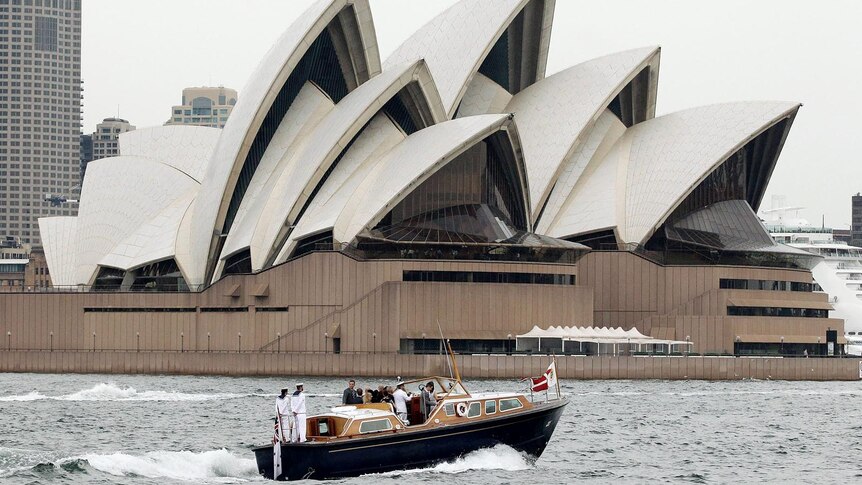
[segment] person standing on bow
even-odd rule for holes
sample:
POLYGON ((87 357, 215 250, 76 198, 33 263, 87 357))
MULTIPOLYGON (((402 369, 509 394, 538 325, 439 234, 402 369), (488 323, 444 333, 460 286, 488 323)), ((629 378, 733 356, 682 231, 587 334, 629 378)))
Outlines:
POLYGON ((306 399, 304 393, 303 394, 304 387, 302 383, 298 383, 296 386, 296 390, 290 398, 290 403, 295 422, 294 425, 293 442, 297 442, 301 443, 306 441, 306 417, 307 413, 306 406, 306 399))
POLYGON ((279 439, 282 443, 288 442, 291 439, 290 424, 292 417, 291 400, 288 394, 288 388, 282 388, 281 393, 276 400, 276 417, 279 429, 278 433, 279 439))
POLYGON ((409 394, 404 389, 404 382, 402 381, 397 384, 395 392, 393 394, 393 399, 396 412, 397 415, 405 425, 409 425, 407 404, 410 400, 409 394))

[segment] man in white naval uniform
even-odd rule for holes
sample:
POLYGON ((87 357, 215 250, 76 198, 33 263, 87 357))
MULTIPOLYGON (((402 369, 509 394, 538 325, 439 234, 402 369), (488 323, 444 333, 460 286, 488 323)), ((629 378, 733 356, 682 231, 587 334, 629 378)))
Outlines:
POLYGON ((399 418, 405 425, 409 425, 407 404, 410 400, 409 394, 404 389, 404 382, 398 382, 396 391, 393 393, 394 405, 396 413, 399 418))
POLYGON ((291 400, 288 394, 288 388, 282 388, 281 393, 276 400, 276 415, 278 420, 280 441, 284 443, 289 442, 291 437, 290 430, 292 427, 290 424, 293 416, 290 402, 291 400))
POLYGON ((295 421, 294 425, 293 442, 299 442, 301 443, 306 441, 306 417, 307 413, 305 396, 303 392, 303 383, 296 384, 296 390, 290 398, 290 404, 295 421))
POLYGON ((276 432, 273 438, 273 479, 278 479, 283 473, 282 467, 281 450, 282 443, 288 442, 292 439, 291 434, 292 427, 290 424, 293 417, 290 405, 290 398, 288 395, 288 388, 282 388, 281 393, 276 400, 276 432))

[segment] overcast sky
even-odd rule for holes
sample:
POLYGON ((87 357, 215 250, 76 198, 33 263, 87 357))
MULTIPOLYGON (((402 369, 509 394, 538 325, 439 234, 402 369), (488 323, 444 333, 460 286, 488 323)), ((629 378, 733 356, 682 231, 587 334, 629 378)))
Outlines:
MULTIPOLYGON (((614 52, 649 45, 662 45, 657 115, 710 103, 744 100, 785 100, 803 103, 769 187, 763 207, 769 208, 772 194, 787 196, 787 204, 807 207, 800 215, 817 224, 825 214, 827 226, 846 227, 850 221, 850 196, 862 190, 862 95, 859 91, 862 3, 856 0, 831 0, 827 2, 776 0, 651 0, 558 0, 547 75, 586 60, 614 52)), ((91 132, 102 118, 119 115, 139 127, 160 125, 169 118, 171 106, 180 102, 183 87, 220 84, 240 90, 271 45, 312 0, 83 0, 84 132, 91 132)), ((370 0, 383 60, 415 30, 449 6, 455 0, 370 0)))

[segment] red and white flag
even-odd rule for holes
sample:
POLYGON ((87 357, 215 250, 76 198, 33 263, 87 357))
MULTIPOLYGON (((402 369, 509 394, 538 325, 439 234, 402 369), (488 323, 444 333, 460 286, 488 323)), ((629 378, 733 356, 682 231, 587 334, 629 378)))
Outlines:
POLYGON ((538 377, 532 377, 531 379, 533 392, 547 391, 551 386, 555 386, 557 381, 557 376, 555 362, 552 362, 544 374, 538 377))

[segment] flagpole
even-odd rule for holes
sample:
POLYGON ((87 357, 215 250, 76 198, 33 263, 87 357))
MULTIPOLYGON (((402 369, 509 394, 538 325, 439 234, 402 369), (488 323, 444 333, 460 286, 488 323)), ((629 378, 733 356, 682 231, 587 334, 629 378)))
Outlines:
POLYGON ((561 390, 560 381, 556 364, 556 358, 555 354, 551 354, 553 355, 553 361, 555 378, 557 394, 557 400, 561 399, 561 390))

